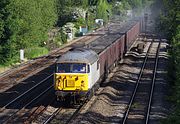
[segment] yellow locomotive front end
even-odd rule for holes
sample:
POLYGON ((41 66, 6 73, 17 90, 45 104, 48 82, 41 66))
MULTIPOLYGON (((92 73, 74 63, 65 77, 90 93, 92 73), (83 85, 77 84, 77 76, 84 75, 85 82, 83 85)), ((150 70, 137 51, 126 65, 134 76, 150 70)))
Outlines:
POLYGON ((66 74, 62 73, 62 74, 57 73, 54 75, 55 81, 55 90, 71 91, 87 91, 88 89, 88 74, 73 74, 75 73, 70 74, 66 74))
POLYGON ((88 68, 88 64, 84 63, 57 63, 56 66, 56 73, 54 75, 54 85, 56 93, 55 93, 58 98, 60 97, 63 98, 69 94, 73 95, 77 95, 84 94, 88 91, 88 73, 89 69, 88 68))

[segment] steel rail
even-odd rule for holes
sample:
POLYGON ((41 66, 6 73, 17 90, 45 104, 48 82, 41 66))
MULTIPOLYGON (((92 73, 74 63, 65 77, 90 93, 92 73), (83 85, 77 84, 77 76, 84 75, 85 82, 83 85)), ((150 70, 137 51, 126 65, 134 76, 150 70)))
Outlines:
MULTIPOLYGON (((18 113, 23 110, 30 105, 39 98, 53 88, 53 85, 52 85, 49 87, 44 91, 36 97, 29 102, 21 109, 17 111, 8 117, 8 119, 7 119, 2 123, 7 123, 10 119, 14 117, 14 115, 18 113)), ((12 120, 11 119, 11 121, 12 121, 12 120)))
MULTIPOLYGON (((75 108, 74 112, 72 114, 68 119, 67 117, 67 121, 64 123, 68 124, 72 121, 71 120, 75 119, 75 118, 78 114, 84 107, 86 104, 87 106, 87 102, 82 103, 84 104, 78 106, 78 108, 75 108)), ((48 124, 52 119, 53 121, 53 118, 61 111, 65 109, 61 107, 62 108, 59 108, 49 117, 42 123, 44 124, 48 124)))
POLYGON ((150 49, 152 47, 153 41, 152 41, 147 51, 144 61, 139 74, 138 79, 136 82, 136 84, 135 88, 133 92, 133 94, 128 105, 128 107, 125 113, 125 116, 124 116, 122 124, 125 124, 129 114, 129 112, 133 102, 138 88, 142 75, 147 61, 150 49))
POLYGON ((45 124, 46 124, 50 122, 53 118, 54 117, 62 110, 62 108, 58 108, 48 119, 44 122, 42 123, 45 124))
POLYGON ((54 99, 50 101, 49 105, 44 107, 43 109, 38 113, 36 111, 38 111, 38 110, 41 106, 36 108, 32 113, 29 115, 28 119, 25 120, 23 123, 31 123, 33 120, 36 119, 37 117, 34 116, 37 116, 39 115, 46 110, 46 108, 48 108, 49 105, 52 104, 56 99, 54 99), (34 118, 33 118, 34 117, 34 118))
POLYGON ((14 99, 10 102, 8 103, 0 109, 0 112, 4 111, 6 108, 7 107, 22 97, 27 94, 31 91, 38 87, 39 85, 43 83, 47 80, 52 76, 54 75, 52 74, 50 75, 39 83, 34 86, 25 92, 14 99))
MULTIPOLYGON (((68 124, 74 119, 75 119, 76 116, 77 118, 78 113, 82 111, 84 107, 88 104, 88 101, 84 101, 82 105, 79 105, 79 106, 75 112, 73 114, 66 122, 66 124, 68 124)), ((97 99, 94 100, 94 101, 95 102, 97 99)))
POLYGON ((145 124, 148 124, 149 120, 149 119, 151 108, 152 101, 154 90, 156 78, 156 74, 158 66, 159 54, 161 42, 161 39, 160 42, 158 45, 158 50, 156 54, 156 60, 153 72, 153 76, 151 88, 149 99, 148 108, 147 109, 146 120, 145 124))

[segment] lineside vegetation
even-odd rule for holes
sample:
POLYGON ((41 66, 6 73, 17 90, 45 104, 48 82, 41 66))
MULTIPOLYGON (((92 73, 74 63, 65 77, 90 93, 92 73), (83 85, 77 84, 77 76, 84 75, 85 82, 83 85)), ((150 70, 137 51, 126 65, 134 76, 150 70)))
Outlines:
POLYGON ((19 50, 24 49, 26 54, 26 58, 31 58, 39 56, 40 54, 44 54, 51 50, 55 48, 55 46, 58 47, 67 41, 67 36, 61 28, 69 22, 73 23, 78 32, 79 26, 84 25, 88 25, 88 29, 92 29, 96 28, 94 21, 95 19, 100 18, 104 19, 106 23, 111 15, 118 12, 122 15, 127 11, 124 10, 130 9, 141 8, 145 5, 148 0, 1 0, 0 3, 0 65, 10 65, 15 63, 19 61, 19 50), (113 6, 118 2, 120 2, 116 9, 113 10, 113 6), (26 53, 31 49, 32 47, 31 53, 26 53), (86 12, 88 14, 85 16, 86 12), (33 54, 32 53, 34 49, 33 54))
POLYGON ((171 49, 169 51, 170 56, 170 60, 169 67, 170 67, 169 71, 170 83, 173 88, 172 91, 172 95, 170 99, 172 100, 174 106, 173 111, 169 117, 165 120, 162 121, 163 124, 180 124, 180 5, 180 1, 178 0, 164 0, 160 3, 164 3, 164 12, 163 10, 161 17, 160 15, 159 29, 164 32, 167 37, 168 35, 168 39, 170 42, 171 49))

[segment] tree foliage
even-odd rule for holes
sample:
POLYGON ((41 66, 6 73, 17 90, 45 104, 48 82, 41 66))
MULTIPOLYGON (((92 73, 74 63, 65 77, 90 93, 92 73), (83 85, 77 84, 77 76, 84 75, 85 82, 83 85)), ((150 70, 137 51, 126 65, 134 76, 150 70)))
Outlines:
POLYGON ((0 63, 3 63, 12 59, 16 56, 14 54, 19 51, 18 50, 23 48, 32 47, 36 45, 39 46, 41 45, 43 41, 47 39, 47 33, 50 28, 55 24, 57 19, 56 6, 55 0, 50 0, 52 1, 46 0, 2 0, 0 3, 0 42, 1 40, 0 47, 0 52, 1 54, 0 59, 0 63))
POLYGON ((169 123, 178 124, 180 123, 179 117, 180 118, 180 79, 180 40, 180 9, 179 4, 180 6, 180 1, 178 0, 163 0, 164 6, 164 11, 161 16, 160 19, 160 30, 165 32, 165 33, 168 37, 169 40, 172 47, 172 50, 170 50, 171 59, 170 60, 172 65, 171 66, 170 74, 172 81, 171 79, 171 83, 174 87, 173 93, 173 97, 172 97, 175 104, 175 110, 169 117, 169 118, 162 122, 164 123, 171 124, 169 123))
POLYGON ((129 4, 133 7, 131 8, 137 8, 142 7, 142 1, 144 0, 128 0, 129 4))
POLYGON ((118 15, 124 16, 126 13, 126 11, 131 9, 131 7, 128 1, 124 0, 122 0, 120 4, 120 2, 115 2, 114 1, 112 10, 113 14, 118 15))
POLYGON ((67 23, 65 22, 70 22, 75 21, 74 19, 74 15, 75 16, 73 12, 74 12, 74 8, 77 7, 84 8, 84 9, 88 7, 88 0, 57 0, 58 16, 58 26, 63 26, 63 25, 67 23))
POLYGON ((110 9, 109 7, 110 7, 107 2, 106 0, 99 0, 97 4, 97 18, 100 18, 105 20, 105 23, 108 19, 108 14, 111 14, 109 13, 110 9))

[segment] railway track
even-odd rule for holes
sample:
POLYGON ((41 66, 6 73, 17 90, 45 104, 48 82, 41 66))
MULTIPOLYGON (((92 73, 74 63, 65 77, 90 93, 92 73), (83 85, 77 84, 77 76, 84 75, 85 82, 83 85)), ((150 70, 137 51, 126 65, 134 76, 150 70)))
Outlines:
POLYGON ((78 114, 78 113, 82 107, 82 105, 77 108, 60 108, 53 112, 50 116, 43 120, 41 116, 39 119, 33 122, 37 123, 41 123, 45 124, 52 123, 58 123, 60 122, 62 124, 68 124, 71 120, 72 119, 77 116, 75 115, 78 114))
POLYGON ((153 40, 150 45, 147 52, 142 66, 137 81, 129 103, 125 112, 124 117, 121 123, 124 124, 128 123, 135 124, 143 123, 148 124, 150 114, 151 106, 153 95, 155 85, 156 77, 156 73, 157 69, 159 52, 161 43, 161 40, 155 42, 155 40, 153 40), (152 50, 153 44, 158 47, 157 48, 156 50, 152 50), (148 69, 154 70, 152 72, 148 71, 148 69), (132 118, 136 118, 135 120, 132 118), (155 55, 155 59, 154 57, 155 55), (153 64, 153 68, 152 66, 153 64))
POLYGON ((25 92, 9 102, 3 106, 0 110, 0 121, 1 119, 0 123, 6 123, 13 122, 13 120, 15 120, 21 116, 19 115, 24 115, 21 113, 26 113, 31 110, 31 109, 28 108, 33 108, 35 107, 29 107, 34 105, 33 104, 37 103, 38 100, 43 98, 42 97, 42 96, 48 93, 53 94, 53 85, 50 85, 48 84, 50 80, 51 80, 53 75, 50 75, 45 79, 40 82, 25 92), (36 95, 37 94, 39 95, 36 95))
MULTIPOLYGON (((73 121, 84 108, 85 110, 85 108, 88 103, 89 102, 84 102, 83 104, 79 105, 75 106, 77 107, 69 108, 64 108, 62 107, 58 109, 47 118, 43 122, 41 121, 37 121, 34 123, 44 123, 42 124, 55 123, 68 124, 72 122, 73 122, 73 121)), ((43 119, 39 119, 37 120, 41 120, 43 119)))
POLYGON ((50 120, 63 108, 59 106, 62 106, 60 105, 59 104, 56 100, 57 99, 53 99, 47 106, 41 106, 36 108, 27 115, 27 116, 25 115, 21 121, 22 122, 26 124, 33 123, 46 123, 50 121, 48 120, 50 120))
MULTIPOLYGON (((49 106, 45 107, 39 108, 40 110, 37 109, 32 112, 34 113, 31 113, 31 117, 30 115, 27 120, 24 121, 25 124, 33 123, 37 123, 46 124, 53 122, 54 123, 63 123, 67 124, 71 122, 78 114, 86 105, 88 103, 83 103, 82 105, 78 105, 78 106, 72 108, 56 107, 49 106)), ((62 106, 61 104, 60 106, 62 106)))

